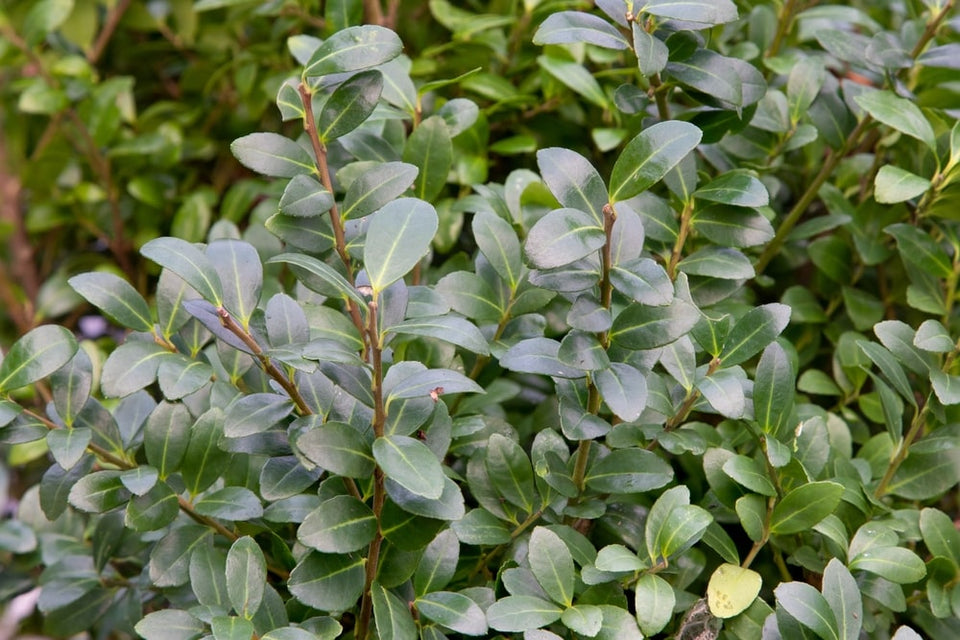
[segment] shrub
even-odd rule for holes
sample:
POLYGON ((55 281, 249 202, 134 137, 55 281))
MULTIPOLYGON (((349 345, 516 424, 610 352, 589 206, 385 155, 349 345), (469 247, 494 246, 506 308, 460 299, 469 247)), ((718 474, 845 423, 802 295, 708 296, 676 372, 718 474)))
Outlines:
MULTIPOLYGON (((50 324, 29 330, 0 361, 0 433, 14 463, 42 462, 36 485, 16 490, 15 516, 0 525, 6 595, 41 586, 37 605, 47 634, 229 639, 515 637, 674 638, 954 638, 960 630, 960 535, 956 528, 960 446, 955 297, 960 267, 954 208, 960 140, 950 78, 960 59, 950 33, 953 2, 891 3, 871 7, 686 1, 523 2, 519 17, 495 2, 483 13, 435 0, 428 7, 452 41, 405 55, 395 27, 419 44, 437 24, 415 24, 420 6, 367 12, 381 24, 361 24, 357 2, 328 2, 325 39, 299 33, 286 40, 298 68, 276 82, 279 123, 233 139, 230 149, 240 164, 268 180, 246 180, 250 217, 222 216, 196 237, 159 237, 142 243, 138 254, 160 269, 154 286, 140 270, 133 283, 106 269, 71 276, 67 285, 124 332, 123 340, 79 340, 71 329, 50 324)), ((238 22, 245 3, 202 0, 238 22)))

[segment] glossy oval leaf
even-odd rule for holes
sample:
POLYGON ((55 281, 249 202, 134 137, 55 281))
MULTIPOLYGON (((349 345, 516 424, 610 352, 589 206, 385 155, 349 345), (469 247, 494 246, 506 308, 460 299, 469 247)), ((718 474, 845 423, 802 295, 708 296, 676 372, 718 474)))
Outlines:
POLYGON ((306 65, 303 74, 306 78, 365 69, 376 66, 392 60, 402 52, 403 44, 394 32, 386 28, 373 25, 364 25, 345 28, 324 41, 313 53, 306 65))
POLYGON ((107 316, 120 325, 135 331, 151 332, 154 328, 149 307, 143 297, 125 280, 109 272, 92 272, 78 275, 68 279, 69 285, 89 302, 104 312, 107 316))
POLYGON ((423 442, 407 436, 392 435, 385 437, 377 438, 372 446, 373 456, 387 477, 392 479, 412 493, 430 499, 441 498, 444 475, 439 461, 423 442))
POLYGON ((838 505, 844 490, 843 484, 827 481, 819 481, 802 485, 788 492, 775 506, 770 519, 770 532, 777 535, 797 533, 810 529, 834 511, 838 505))
POLYGON ((78 345, 72 333, 67 328, 50 325, 43 325, 28 332, 13 344, 0 363, 0 393, 5 393, 34 383, 48 376, 70 362, 77 350, 78 345))
POLYGON ((338 86, 326 101, 317 118, 317 128, 320 139, 325 145, 355 129, 373 113, 383 89, 383 75, 378 70, 368 70, 356 74, 338 86))
POLYGON ((487 635, 488 630, 487 620, 483 611, 478 604, 464 594, 447 591, 433 591, 420 596, 415 602, 418 611, 426 618, 458 633, 474 637, 487 635))
POLYGON ((602 208, 607 202, 607 192, 602 178, 590 162, 580 154, 565 148, 553 147, 537 151, 537 162, 543 180, 562 206, 590 213, 597 225, 603 226, 602 208))
POLYGON ((623 50, 628 48, 629 44, 621 33, 608 22, 597 16, 578 11, 561 11, 550 15, 541 23, 533 37, 533 43, 539 45, 584 43, 615 50, 623 50))
POLYGON ((673 478, 673 469, 654 453, 641 449, 631 448, 615 450, 595 463, 589 468, 585 478, 586 485, 596 491, 615 494, 644 492, 664 486, 673 478))
POLYGON ((372 511, 367 505, 353 497, 344 495, 334 497, 324 502, 302 522, 297 532, 297 539, 304 545, 325 553, 346 553, 366 547, 377 533, 376 519, 372 511))
POLYGON ((413 198, 403 198, 389 203, 370 217, 364 248, 364 263, 371 286, 378 293, 408 273, 428 251, 439 224, 436 210, 429 203, 413 198))
POLYGON ((222 306, 223 294, 222 285, 216 270, 208 258, 194 245, 178 238, 165 237, 152 240, 143 245, 140 251, 142 255, 178 275, 199 293, 202 298, 217 306, 222 306))
POLYGON ((333 195, 328 191, 313 176, 302 174, 292 178, 285 188, 280 200, 279 208, 282 214, 295 217, 311 217, 318 216, 329 210, 334 204, 333 195))
POLYGON ((660 180, 690 152, 697 146, 702 136, 701 130, 694 125, 681 121, 666 121, 655 124, 644 130, 628 143, 616 161, 610 179, 610 201, 615 202, 628 199, 648 189, 660 180))
POLYGON ((231 153, 246 167, 258 173, 268 176, 290 178, 302 174, 311 174, 317 171, 314 161, 306 150, 294 141, 281 135, 267 132, 251 133, 237 139, 230 145, 231 153))
POLYGON ((652 349, 671 343, 687 333, 696 325, 700 318, 698 310, 689 303, 676 299, 668 306, 652 306, 636 303, 631 304, 624 308, 614 320, 610 332, 611 342, 626 348, 636 350, 652 349))
POLYGON ((339 213, 344 220, 361 218, 381 208, 406 191, 412 186, 419 172, 417 166, 403 162, 384 162, 371 167, 349 184, 339 213))

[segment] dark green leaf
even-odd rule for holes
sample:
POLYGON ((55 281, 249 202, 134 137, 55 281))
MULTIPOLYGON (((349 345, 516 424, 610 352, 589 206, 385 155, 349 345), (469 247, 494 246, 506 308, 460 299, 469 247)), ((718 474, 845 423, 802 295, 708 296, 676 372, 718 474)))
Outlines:
POLYGON ((685 258, 676 265, 679 270, 690 275, 707 276, 720 279, 745 279, 754 277, 755 273, 752 263, 744 254, 735 249, 723 247, 709 246, 698 250, 685 258))
POLYGON ((266 581, 266 564, 262 551, 255 541, 250 536, 244 536, 235 541, 228 552, 226 562, 226 576, 227 590, 230 603, 237 613, 248 619, 257 611, 262 600, 266 581))
POLYGON ((192 495, 196 495, 206 489, 221 476, 224 466, 229 459, 229 454, 218 447, 223 433, 223 411, 214 407, 201 415, 191 428, 190 440, 181 463, 181 472, 187 489, 192 495))
POLYGON ((848 569, 838 559, 834 558, 828 562, 823 574, 823 596, 834 613, 838 623, 838 640, 857 640, 860 636, 863 618, 863 609, 860 588, 848 569))
POLYGON ((261 517, 263 513, 263 508, 258 496, 245 487, 236 487, 232 486, 223 488, 206 495, 194 504, 197 513, 206 516, 235 521, 249 520, 261 517))
POLYGON ((489 437, 486 455, 486 469, 491 481, 499 494, 509 502, 523 509, 528 513, 533 513, 539 504, 539 500, 535 486, 532 466, 525 452, 517 443, 500 434, 495 434, 489 437))
POLYGON ((12 345, 0 364, 0 393, 5 393, 34 383, 46 377, 70 362, 77 350, 78 346, 73 334, 64 327, 45 325, 31 330, 12 345))
POLYGON ((201 297, 217 306, 222 305, 223 297, 222 286, 217 272, 208 258, 192 244, 180 239, 167 237, 154 239, 146 243, 141 249, 141 254, 165 268, 175 273, 197 291, 201 297))
POLYGON ((230 606, 227 588, 226 567, 226 555, 214 546, 202 545, 195 549, 190 559, 189 568, 189 578, 191 587, 200 604, 225 608, 230 606))
POLYGON ((646 635, 651 636, 657 634, 668 624, 672 617, 676 599, 672 586, 663 579, 656 575, 648 573, 642 576, 634 585, 634 598, 636 617, 642 632, 646 635))
POLYGON ((474 217, 472 225, 473 235, 480 250, 500 276, 509 286, 512 291, 518 287, 522 276, 522 264, 520 243, 511 225, 504 219, 494 214, 487 212, 478 212, 474 217))
POLYGON ((563 363, 558 357, 560 344, 556 341, 545 338, 532 338, 516 343, 501 356, 500 363, 504 368, 517 372, 532 373, 567 378, 579 378, 584 376, 584 372, 580 370, 563 363))
POLYGON ((708 49, 698 49, 692 56, 680 61, 668 62, 666 72, 681 83, 697 91, 708 95, 729 105, 733 108, 740 107, 745 104, 742 80, 731 59, 708 49))
POLYGON ((414 181, 413 190, 416 197, 426 201, 432 201, 439 195, 445 184, 453 162, 453 144, 446 124, 440 116, 433 116, 423 121, 409 137, 404 147, 403 162, 419 167, 419 172, 414 181))
POLYGON ((602 225, 604 217, 602 210, 607 201, 607 191, 602 179, 596 169, 580 154, 565 148, 555 147, 537 151, 537 161, 543 180, 562 206, 590 213, 597 225, 602 225))
POLYGON ((169 587, 183 585, 189 580, 189 568, 190 558, 195 549, 209 543, 208 537, 213 534, 209 528, 197 525, 187 525, 172 530, 158 542, 154 546, 150 554, 149 571, 149 578, 156 587, 169 587))
POLYGON ((178 468, 187 448, 192 422, 189 411, 183 404, 164 402, 157 405, 147 420, 144 431, 144 448, 147 461, 158 470, 161 479, 165 479, 178 468))
POLYGON ((900 547, 890 546, 886 547, 873 547, 859 554, 850 560, 849 565, 850 570, 860 570, 872 573, 898 584, 909 584, 921 580, 927 573, 926 567, 921 559, 911 550, 900 547))
POLYGON ((700 199, 727 205, 742 207, 765 207, 769 202, 769 195, 766 188, 760 180, 745 171, 729 171, 712 180, 694 193, 694 197, 700 199))
POLYGON ((376 464, 371 452, 370 445, 358 431, 347 424, 339 422, 329 422, 324 424, 317 424, 301 436, 296 442, 297 448, 301 450, 307 458, 324 468, 341 475, 354 478, 362 478, 371 475, 376 464))
POLYGON ((882 90, 875 90, 861 93, 854 98, 855 102, 870 114, 874 119, 922 142, 935 153, 937 148, 935 135, 932 127, 918 106, 913 102, 905 98, 900 97, 890 91, 882 90))
POLYGON ((786 582, 779 585, 774 591, 778 605, 804 626, 813 631, 824 640, 839 640, 837 619, 824 598, 814 587, 802 582, 786 582))
POLYGON ((575 573, 572 555, 566 545, 556 533, 543 527, 536 527, 531 535, 528 551, 528 559, 531 570, 539 583, 544 590, 554 601, 567 607, 572 606, 575 577, 575 573))
POLYGON ((313 77, 364 69, 388 62, 400 54, 403 48, 403 44, 395 33, 383 27, 371 25, 349 27, 334 34, 315 50, 305 66, 304 77, 313 77))
POLYGON ((342 136, 355 129, 371 115, 380 97, 383 87, 383 77, 379 70, 368 70, 355 75, 338 86, 324 104, 317 121, 318 134, 322 142, 327 143, 342 136))
POLYGON ((774 231, 770 222, 759 213, 739 208, 716 205, 699 208, 695 213, 692 221, 694 229, 710 240, 723 246, 740 247, 749 247, 764 244, 774 237, 774 231))
POLYGON ((360 597, 364 587, 364 572, 365 558, 346 555, 334 555, 311 552, 301 560, 291 573, 288 585, 292 594, 304 604, 323 611, 340 611, 351 608, 360 597))
POLYGON ((379 209, 410 188, 419 173, 417 166, 401 162, 385 162, 371 167, 353 181, 348 188, 340 212, 341 216, 344 220, 361 218, 379 209))
POLYGON ((372 540, 377 531, 377 524, 373 512, 362 502, 351 496, 337 496, 324 502, 315 510, 309 514, 298 529, 297 537, 300 542, 319 551, 330 553, 346 553, 364 548, 372 540))
POLYGON ((415 602, 418 611, 425 617, 437 623, 458 633, 469 636, 485 636, 488 631, 486 616, 477 603, 463 594, 446 591, 433 591, 420 596, 415 602))
POLYGON ((627 49, 629 44, 620 32, 603 19, 583 12, 575 11, 562 11, 550 15, 540 25, 533 37, 533 43, 540 45, 553 44, 586 43, 609 49, 620 50, 627 49))
POLYGON ((316 179, 309 175, 302 174, 293 177, 287 185, 280 200, 279 207, 281 212, 288 216, 299 217, 312 217, 321 215, 330 209, 334 203, 333 195, 322 186, 316 179))
POLYGON ((242 437, 268 430, 282 420, 292 412, 294 408, 292 401, 286 396, 272 393, 256 393, 238 396, 225 408, 224 425, 224 433, 227 437, 234 438, 242 437))
POLYGON ((414 494, 430 499, 440 499, 443 485, 443 473, 440 463, 431 451, 419 440, 405 436, 394 435, 375 439, 372 450, 374 457, 386 476, 392 479, 414 494))
POLYGON ((428 251, 438 227, 438 217, 435 209, 429 203, 413 198, 404 198, 390 202, 370 217, 364 249, 364 263, 370 283, 375 292, 379 293, 410 271, 428 251))
POLYGON ((160 529, 168 525, 175 519, 179 512, 179 503, 176 495, 170 487, 164 482, 160 482, 153 485, 152 489, 142 495, 135 497, 128 503, 125 516, 124 525, 135 531, 152 531, 160 529))
POLYGON ((681 1, 673 0, 649 0, 640 8, 641 12, 667 19, 711 25, 722 24, 736 20, 738 16, 736 5, 729 0, 685 0, 681 1))
POLYGON ((465 544, 482 545, 494 545, 505 544, 511 541, 510 531, 502 521, 484 509, 479 508, 469 511, 462 519, 452 523, 452 529, 456 534, 458 539, 465 544))
POLYGON ((577 209, 564 208, 552 211, 537 221, 529 231, 524 248, 527 258, 533 266, 543 269, 561 267, 594 253, 605 244, 605 233, 592 216, 577 209))
POLYGON ((874 184, 874 196, 878 203, 893 204, 906 201, 921 196, 931 187, 931 181, 911 172, 892 165, 884 165, 877 173, 874 184))
POLYGON ((125 280, 111 273, 105 272, 92 272, 74 276, 68 281, 71 287, 92 304, 100 309, 109 317, 120 325, 136 331, 151 332, 153 328, 153 323, 148 305, 141 295, 125 280))
POLYGON ((673 469, 656 455, 643 449, 632 448, 616 450, 596 462, 589 468, 585 479, 587 486, 597 491, 620 494, 644 492, 664 486, 673 478, 673 469))
POLYGON ((487 609, 487 622, 494 629, 507 632, 520 632, 540 628, 558 620, 561 616, 563 609, 541 598, 524 595, 516 595, 499 599, 487 609))
POLYGON ((417 640, 417 628, 409 609, 399 598, 385 589, 380 583, 375 581, 371 586, 371 595, 374 617, 376 623, 378 635, 381 640, 417 640))
POLYGON ((796 374, 787 353, 779 343, 773 341, 764 350, 757 367, 753 396, 754 415, 763 432, 777 436, 782 434, 787 427, 793 408, 795 396, 796 374))
POLYGON ((622 363, 613 363, 607 368, 593 373, 593 380, 610 410, 621 419, 629 422, 637 419, 645 408, 647 399, 647 384, 646 379, 640 371, 633 367, 622 363))
POLYGON ((572 61, 565 57, 542 55, 537 58, 538 65, 548 74, 593 104, 603 109, 609 109, 609 104, 606 95, 595 78, 582 64, 572 61))
POLYGON ((638 258, 614 264, 610 272, 610 280, 615 289, 634 301, 649 305, 658 306, 669 305, 673 299, 673 284, 663 267, 649 258, 638 258))
POLYGON ((916 402, 910 383, 902 367, 892 353, 883 347, 873 342, 860 341, 856 344, 877 366, 887 379, 906 401, 915 406, 916 402))
POLYGON ((69 504, 82 511, 92 513, 102 513, 125 503, 129 499, 130 494, 123 485, 120 479, 120 471, 110 470, 103 470, 94 472, 82 478, 69 490, 69 504))
POLYGON ((701 317, 694 305, 677 299, 667 306, 652 306, 636 303, 631 304, 624 308, 614 320, 610 333, 611 342, 623 347, 636 350, 651 349, 669 344, 689 332, 701 317))
POLYGON ((668 61, 669 52, 667 46, 658 38, 649 32, 639 23, 635 21, 631 26, 634 52, 637 57, 638 66, 640 73, 647 77, 660 73, 665 67, 668 61))
POLYGON ((775 534, 788 534, 801 532, 811 528, 836 509, 844 490, 843 485, 835 482, 821 481, 804 484, 788 492, 776 505, 770 519, 770 531, 775 534))
POLYGON ((724 366, 732 366, 743 362, 762 350, 774 340, 786 327, 790 319, 791 309, 786 305, 775 303, 770 303, 750 310, 735 324, 724 343, 724 348, 719 357, 724 366))
POLYGON ((900 252, 901 258, 909 264, 917 267, 927 273, 940 278, 950 278, 952 273, 952 263, 943 248, 932 239, 928 233, 912 225, 904 223, 899 223, 888 226, 883 230, 895 238, 900 252))
POLYGON ((146 640, 191 640, 203 635, 205 627, 201 621, 185 611, 174 609, 165 609, 149 613, 136 624, 135 631, 146 640))
MULTIPOLYGON (((437 535, 427 546, 418 564, 413 580, 415 591, 419 596, 443 589, 452 579, 456 570, 460 553, 458 537, 453 529, 446 529, 437 535)), ((485 513, 481 510, 474 510, 480 513, 485 513)))
POLYGON ((268 176, 290 178, 302 174, 311 174, 317 171, 314 161, 306 150, 294 141, 281 135, 273 133, 261 132, 246 135, 233 141, 230 147, 232 153, 243 165, 254 171, 268 176))
POLYGON ((346 279, 327 264, 311 256, 297 253, 282 253, 269 259, 266 264, 279 263, 287 263, 305 271, 309 274, 318 278, 329 286, 331 294, 350 299, 363 309, 366 305, 366 301, 346 279))
POLYGON ((80 460, 92 438, 92 430, 88 428, 72 428, 70 429, 56 429, 48 432, 46 438, 47 445, 53 457, 60 466, 65 469, 70 469, 80 460))
POLYGON ((629 142, 615 163, 610 180, 610 201, 615 202, 630 198, 644 191, 657 182, 700 142, 702 133, 696 126, 682 121, 668 121, 658 123, 646 129, 629 142))
POLYGON ((485 338, 476 326, 467 320, 451 315, 420 318, 407 320, 402 323, 389 328, 389 332, 404 335, 415 335, 436 338, 464 348, 474 353, 485 355, 489 354, 489 349, 485 338))

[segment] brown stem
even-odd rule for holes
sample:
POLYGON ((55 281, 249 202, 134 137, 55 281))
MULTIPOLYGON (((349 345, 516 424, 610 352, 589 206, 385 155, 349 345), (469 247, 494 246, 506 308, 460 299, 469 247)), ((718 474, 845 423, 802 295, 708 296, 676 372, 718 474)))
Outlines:
MULTIPOLYGON (((374 538, 369 545, 365 570, 365 582, 355 634, 356 640, 366 640, 372 614, 372 599, 371 588, 378 571, 380 550, 382 543, 382 533, 380 529, 380 521, 385 499, 384 476, 378 465, 374 472, 373 512, 376 518, 378 527, 374 538)), ((376 301, 371 301, 368 306, 367 340, 370 346, 373 370, 371 383, 374 399, 374 410, 373 427, 375 439, 384 437, 386 417, 382 388, 383 380, 382 352, 380 343, 377 313, 378 306, 376 301)))
POLYGON ((100 58, 104 52, 108 43, 120 21, 123 15, 129 7, 132 0, 120 0, 108 14, 101 31, 98 36, 96 41, 87 56, 88 63, 95 64, 100 58))
POLYGON ((915 59, 923 52, 927 45, 932 39, 943 22, 952 10, 956 0, 948 0, 939 13, 928 22, 925 29, 914 48, 910 51, 910 58, 915 59))
POLYGON ((748 554, 741 564, 741 568, 748 568, 769 539, 769 524, 776 501, 776 497, 769 497, 767 505, 767 509, 762 536, 760 540, 755 542, 748 554))
POLYGON ((385 19, 383 11, 379 0, 363 0, 364 14, 365 21, 370 24, 381 26, 384 26, 385 19))
POLYGON ((222 325, 241 340, 250 350, 259 363, 262 369, 286 391, 297 407, 298 411, 301 415, 308 415, 313 413, 300 393, 297 387, 264 353, 262 349, 255 339, 237 323, 226 309, 218 306, 217 313, 222 325))
MULTIPOLYGON (((329 193, 333 194, 333 184, 327 160, 327 149, 319 138, 312 103, 312 97, 309 87, 302 81, 298 86, 298 90, 304 110, 304 130, 310 140, 316 159, 318 173, 322 184, 329 193)), ((344 227, 335 201, 330 209, 330 219, 335 239, 335 247, 345 269, 347 279, 352 285, 354 281, 352 261, 347 251, 344 227)), ((351 300, 345 300, 346 307, 353 323, 362 337, 365 335, 364 322, 356 305, 351 300)))

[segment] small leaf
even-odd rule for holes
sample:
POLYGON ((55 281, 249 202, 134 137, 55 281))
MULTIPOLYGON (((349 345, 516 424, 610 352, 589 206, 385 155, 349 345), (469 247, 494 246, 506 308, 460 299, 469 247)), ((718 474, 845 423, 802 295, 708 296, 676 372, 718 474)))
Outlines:
POLYGON ((338 86, 326 101, 317 119, 317 130, 321 141, 326 144, 346 134, 360 126, 374 111, 383 89, 383 75, 378 70, 369 70, 355 74, 338 86))
POLYGON ((603 612, 598 606, 587 604, 580 604, 566 609, 561 616, 561 622, 569 629, 578 634, 588 637, 595 637, 599 632, 602 627, 603 619, 603 612))
POLYGON ((664 486, 673 478, 673 469, 655 454, 642 449, 631 448, 615 450, 592 465, 587 472, 585 480, 587 486, 597 491, 619 494, 644 492, 664 486))
POLYGON ((432 201, 439 195, 445 185, 453 163, 453 144, 446 124, 440 116, 433 116, 423 121, 409 137, 404 147, 403 161, 420 168, 414 181, 413 192, 416 197, 426 201, 432 201))
POLYGON ((537 161, 543 180, 562 206, 589 213, 597 225, 603 225, 602 207, 607 203, 607 191, 602 179, 597 171, 587 159, 572 150, 559 147, 553 147, 537 151, 537 161))
POLYGON ((478 604, 464 594, 445 591, 434 591, 420 596, 415 602, 417 609, 424 617, 458 633, 469 636, 483 636, 489 633, 485 614, 478 604))
POLYGON ((261 132, 246 135, 233 141, 230 147, 232 154, 247 168, 267 176, 291 178, 298 175, 316 173, 317 169, 312 158, 306 150, 294 141, 276 133, 261 132))
POLYGON ((88 301, 100 309, 115 322, 134 331, 153 332, 153 323, 148 305, 141 295, 125 280, 113 274, 105 272, 92 272, 78 275, 67 280, 70 286, 88 301))
POLYGON ((646 405, 648 392, 646 379, 640 371, 633 367, 622 363, 611 363, 609 367, 593 373, 593 379, 604 400, 613 413, 623 420, 629 422, 637 419, 643 411, 646 405))
POLYGON ((909 584, 921 580, 927 573, 926 566, 917 554, 907 548, 891 546, 887 547, 874 547, 860 553, 849 562, 850 570, 862 570, 878 575, 897 584, 909 584))
POLYGON ((530 460, 518 443, 496 432, 488 440, 485 464, 490 479, 499 494, 509 502, 523 509, 528 513, 533 513, 539 502, 534 482, 534 475, 530 460))
POLYGON ((376 164, 352 181, 347 189, 340 212, 341 217, 345 220, 361 218, 381 208, 409 189, 418 175, 419 169, 414 165, 401 162, 386 162, 376 164))
POLYGON ((408 607, 399 598, 387 591, 380 583, 376 581, 370 586, 374 617, 377 628, 378 635, 381 640, 416 640, 418 634, 416 625, 408 607))
POLYGON ((572 556, 567 546, 556 533, 543 527, 536 527, 531 535, 528 551, 528 558, 531 570, 544 590, 554 601, 567 607, 572 605, 575 580, 575 570, 572 556))
POLYGON ((764 432, 776 436, 784 432, 792 412, 795 398, 796 374, 786 352, 778 342, 772 342, 764 350, 757 367, 753 396, 754 416, 764 432))
POLYGON ((318 216, 329 210, 334 204, 333 195, 322 186, 314 177, 304 174, 293 177, 285 188, 279 204, 279 209, 284 215, 298 217, 311 217, 318 216))
POLYGON ((637 621, 642 632, 648 636, 656 635, 671 621, 676 603, 676 597, 672 586, 663 579, 654 574, 646 573, 634 584, 634 601, 637 621))
POLYGON ((562 362, 559 357, 560 342, 546 338, 530 338, 516 343, 501 356, 500 365, 509 370, 518 372, 539 374, 567 378, 580 378, 584 376, 584 372, 562 362))
POLYGON ((598 251, 605 243, 605 232, 590 215, 580 210, 565 208, 552 211, 538 220, 529 231, 524 248, 526 256, 532 265, 538 268, 546 269, 564 266, 598 251))
POLYGON ((824 640, 839 640, 838 626, 836 618, 825 599, 814 587, 802 582, 787 582, 780 585, 773 590, 778 604, 781 607, 802 625, 813 631, 824 640))
POLYGON ((435 316, 411 319, 390 327, 388 332, 403 335, 412 335, 432 337, 464 348, 474 353, 485 355, 489 354, 489 348, 486 340, 478 328, 470 322, 454 315, 435 316))
POLYGON ((844 490, 843 485, 834 482, 820 481, 802 485, 788 492, 776 505, 770 519, 770 531, 776 535, 797 533, 811 528, 836 509, 844 490))
POLYGON ((690 123, 679 121, 668 121, 658 123, 644 130, 628 143, 615 163, 610 180, 610 201, 616 202, 630 198, 646 190, 661 179, 692 150, 697 146, 702 136, 700 129, 690 123))
POLYGON ((522 277, 522 268, 521 247, 516 234, 510 224, 502 218, 494 214, 482 211, 475 214, 472 225, 473 234, 478 247, 494 269, 509 286, 511 290, 516 290, 522 277))
POLYGON ((941 246, 932 239, 928 233, 912 225, 904 223, 898 223, 884 228, 885 232, 893 236, 896 240, 901 257, 906 262, 916 266, 925 272, 939 278, 950 278, 952 273, 952 265, 950 259, 941 246))
MULTIPOLYGON (((427 546, 419 562, 413 578, 413 582, 416 593, 421 596, 445 588, 452 579, 456 570, 460 555, 460 545, 457 534, 454 529, 446 529, 435 536, 427 546)), ((475 510, 470 513, 486 513, 481 510, 475 510)))
POLYGON ((331 293, 350 300, 362 308, 366 307, 366 301, 346 279, 330 266, 311 256, 297 253, 283 253, 267 259, 267 264, 278 263, 287 263, 292 265, 297 269, 301 269, 309 274, 318 278, 324 283, 329 285, 331 293))
POLYGON ((874 196, 878 203, 893 204, 906 201, 919 196, 926 192, 931 186, 931 182, 927 179, 893 165, 884 165, 876 174, 874 186, 874 196))
POLYGON ((906 98, 902 98, 887 90, 874 90, 861 93, 854 98, 855 102, 870 114, 874 119, 922 142, 935 153, 937 148, 935 135, 932 127, 917 105, 906 98))
POLYGON ((620 50, 627 49, 629 44, 618 30, 600 17, 577 11, 561 11, 550 15, 541 23, 533 37, 533 42, 538 45, 557 44, 586 43, 609 49, 620 50))
POLYGON ((322 611, 343 611, 355 606, 363 591, 365 572, 364 573, 365 558, 342 554, 324 554, 317 552, 311 552, 303 558, 291 572, 288 584, 291 593, 300 601, 309 606, 322 611))
POLYGON ((716 25, 734 21, 738 16, 736 5, 730 0, 685 0, 681 2, 674 0, 647 0, 639 11, 663 18, 709 25, 716 25))
POLYGON ((771 303, 751 309, 735 324, 724 343, 724 348, 719 357, 724 366, 732 366, 743 362, 762 350, 774 340, 786 327, 790 318, 791 310, 789 306, 777 303, 771 303))
POLYGON ((297 531, 297 539, 304 545, 326 553, 346 553, 366 547, 374 537, 377 531, 376 517, 367 505, 353 497, 344 495, 334 497, 324 502, 306 517, 297 531))
POLYGON ((226 407, 224 421, 224 432, 227 437, 238 438, 262 432, 270 429, 293 411, 294 405, 288 397, 282 395, 270 393, 257 393, 245 395, 239 395, 226 407))
POLYGON ((487 620, 490 627, 499 631, 510 632, 521 632, 539 628, 550 624, 560 619, 563 611, 560 607, 538 597, 522 595, 516 595, 499 599, 487 609, 487 620))
POLYGON ((636 303, 631 304, 624 308, 614 320, 610 333, 611 342, 628 349, 639 350, 651 349, 663 346, 672 342, 689 332, 700 319, 700 315, 694 306, 677 298, 668 306, 652 306, 636 303))
POLYGON ((731 478, 743 486, 764 496, 776 496, 777 492, 766 473, 765 467, 752 458, 741 455, 734 455, 724 462, 722 469, 731 478))
POLYGON ((315 77, 370 68, 392 60, 402 52, 403 44, 397 35, 387 28, 371 25, 349 27, 336 33, 325 41, 314 52, 305 66, 304 77, 315 77))
POLYGON ((146 640, 191 640, 202 636, 205 628, 203 623, 186 611, 174 609, 165 609, 149 613, 136 623, 135 631, 146 640))
POLYGON ((855 579, 847 568, 838 559, 834 558, 828 562, 823 574, 823 584, 822 588, 823 596, 834 613, 838 623, 838 640, 857 640, 860 636, 860 632, 862 627, 863 609, 860 589, 855 579))
POLYGON ((371 285, 375 292, 379 293, 410 271, 428 251, 438 227, 438 216, 433 206, 424 201, 412 198, 403 198, 391 202, 370 217, 364 248, 364 262, 371 285))
POLYGON ((722 619, 731 618, 738 615, 747 609, 757 597, 761 589, 762 581, 760 574, 733 564, 722 564, 712 573, 707 589, 707 599, 711 614, 722 619))
POLYGON ((677 264, 677 269, 689 275, 706 276, 719 279, 747 279, 755 276, 755 272, 752 264, 748 258, 738 250, 724 247, 709 246, 698 250, 685 258, 677 264))
POLYGON ((31 330, 12 345, 0 364, 0 394, 30 385, 50 375, 68 363, 73 358, 78 346, 73 334, 67 328, 51 325, 44 325, 31 330))
POLYGON ((694 197, 702 200, 740 207, 765 207, 769 202, 769 195, 766 188, 760 180, 745 171, 730 171, 722 174, 694 192, 694 197))
POLYGON ((648 78, 663 71, 668 61, 669 53, 667 45, 654 35, 650 33, 635 20, 631 26, 633 41, 633 48, 636 55, 640 73, 648 78))
POLYGON ((217 272, 207 257, 192 244, 180 239, 167 237, 154 239, 143 245, 140 252, 144 256, 178 275, 199 293, 201 297, 217 306, 221 306, 223 298, 222 286, 217 272))
POLYGON ((430 499, 437 499, 441 497, 443 485, 443 473, 440 463, 432 452, 421 441, 405 436, 392 435, 375 439, 373 446, 373 456, 387 477, 392 479, 412 493, 430 499))
POLYGON ((261 517, 263 513, 263 507, 258 497, 251 491, 244 487, 229 486, 218 490, 206 495, 195 503, 194 508, 200 515, 235 521, 249 520, 261 517))
POLYGON ((348 424, 330 421, 324 424, 318 424, 301 435, 295 444, 309 460, 334 473, 353 478, 363 478, 373 473, 375 461, 371 453, 370 445, 359 432, 348 424))

